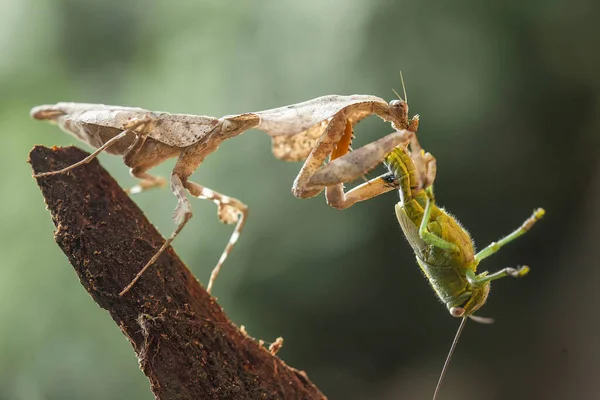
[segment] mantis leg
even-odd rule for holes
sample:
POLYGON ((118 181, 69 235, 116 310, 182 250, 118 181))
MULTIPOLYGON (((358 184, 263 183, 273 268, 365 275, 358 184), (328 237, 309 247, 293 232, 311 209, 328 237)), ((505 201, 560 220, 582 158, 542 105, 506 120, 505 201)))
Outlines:
POLYGON ((452 251, 454 252, 459 251, 459 247, 454 243, 449 242, 441 238, 430 232, 427 227, 430 221, 431 215, 432 210, 434 205, 434 201, 433 190, 431 186, 426 189, 427 196, 426 205, 421 223, 419 229, 419 234, 422 240, 427 243, 442 249, 452 251))
POLYGON ((155 176, 145 172, 142 168, 130 168, 130 174, 134 177, 140 179, 140 182, 134 186, 125 191, 130 194, 135 194, 143 192, 143 191, 157 187, 163 187, 166 185, 166 181, 163 177, 155 176))
POLYGON ((383 175, 368 182, 366 186, 359 186, 346 193, 343 189, 343 183, 352 181, 366 174, 384 160, 386 155, 399 145, 409 141, 414 133, 406 130, 392 133, 378 140, 368 144, 354 151, 337 158, 318 170, 311 176, 309 183, 316 187, 326 187, 326 197, 329 205, 338 209, 345 209, 356 203, 376 196, 390 190, 395 186, 388 184, 383 175))
POLYGON ((475 258, 478 262, 497 252, 500 248, 521 236, 525 233, 540 219, 544 216, 545 210, 541 208, 537 208, 533 213, 522 225, 510 234, 501 239, 497 242, 493 242, 475 255, 475 258))
POLYGON ((328 203, 334 208, 343 209, 363 200, 371 198, 388 190, 382 181, 377 182, 377 178, 372 183, 359 189, 350 196, 343 191, 343 183, 351 181, 362 176, 377 166, 394 147, 409 140, 413 133, 406 130, 395 132, 383 138, 364 146, 359 149, 348 154, 348 147, 352 134, 352 124, 343 113, 337 113, 329 122, 318 142, 308 156, 293 185, 292 192, 296 197, 305 198, 314 197, 326 188, 326 195, 328 203), (326 158, 332 155, 332 161, 323 167, 326 158))
MULTIPOLYGON (((436 171, 436 160, 431 154, 420 151, 412 159, 405 150, 398 148, 387 155, 385 159, 386 164, 395 171, 383 174, 344 193, 341 185, 329 186, 325 189, 328 203, 339 209, 345 209, 360 201, 367 200, 396 188, 400 191, 401 202, 406 204, 412 197, 414 192, 431 185, 435 179, 436 171), (414 160, 417 159, 421 169, 416 170, 414 160)), ((369 156, 363 156, 362 152, 368 153, 368 146, 380 147, 380 140, 383 144, 382 148, 387 148, 389 138, 386 137, 363 147, 348 155, 345 161, 351 156, 357 158, 359 163, 367 160, 369 156)), ((313 176, 311 183, 331 168, 336 169, 340 163, 339 170, 333 174, 339 178, 342 174, 338 171, 343 171, 344 167, 340 160, 347 156, 345 155, 332 161, 313 176)), ((407 131, 406 137, 410 138, 412 154, 414 155, 413 143, 419 143, 412 131, 407 131)), ((355 179, 354 175, 350 174, 344 177, 350 180, 355 179)), ((377 156, 374 160, 376 164, 380 162, 377 156)))
POLYGON ((123 158, 125 165, 130 166, 130 174, 135 177, 141 180, 138 184, 125 191, 130 194, 136 194, 155 187, 161 187, 166 184, 166 180, 161 177, 153 176, 145 171, 180 153, 181 149, 169 146, 163 143, 159 143, 152 139, 148 139, 147 135, 137 135, 133 143, 124 151, 123 158))
POLYGON ((237 223, 235 228, 217 264, 213 270, 207 289, 210 292, 224 262, 240 235, 247 217, 248 207, 237 199, 226 196, 188 180, 188 178, 202 162, 207 151, 206 147, 200 143, 186 148, 180 155, 171 175, 171 189, 179 201, 174 214, 174 220, 178 225, 171 235, 154 255, 144 266, 124 290, 120 293, 121 297, 140 279, 143 274, 171 244, 193 215, 190 203, 186 195, 186 190, 195 197, 212 200, 218 207, 219 218, 222 222, 230 224, 237 223))
POLYGON ((114 144, 139 127, 147 124, 153 120, 150 117, 134 122, 131 126, 110 139, 88 156, 82 160, 67 167, 60 170, 41 173, 34 175, 35 178, 65 173, 72 170, 77 167, 90 162, 94 159, 101 153, 109 147, 114 144))
POLYGON ((335 204, 334 208, 341 209, 345 209, 350 207, 358 202, 370 199, 392 190, 397 186, 393 178, 390 178, 390 173, 385 173, 364 183, 353 188, 345 193, 336 186, 331 188, 327 187, 326 192, 327 201, 329 205, 335 204))
POLYGON ((310 182, 312 176, 321 168, 327 157, 331 154, 334 149, 335 145, 339 142, 346 132, 345 130, 347 122, 346 117, 343 113, 339 113, 332 117, 320 138, 314 148, 310 152, 294 182, 292 189, 294 196, 301 198, 308 198, 316 196, 323 190, 326 185, 321 185, 310 182))
POLYGON ((221 194, 190 181, 186 181, 184 185, 193 196, 203 199, 212 200, 218 207, 218 214, 221 221, 228 224, 237 223, 222 254, 212 272, 206 290, 210 294, 215 281, 217 278, 224 263, 240 236, 248 215, 248 207, 240 201, 234 198, 221 194))
POLYGON ((183 217, 174 231, 171 235, 163 244, 159 249, 151 258, 142 268, 130 282, 119 294, 119 296, 124 296, 135 284, 142 276, 147 269, 152 266, 164 251, 170 246, 172 242, 182 230, 192 215, 190 210, 190 213, 185 213, 183 217))

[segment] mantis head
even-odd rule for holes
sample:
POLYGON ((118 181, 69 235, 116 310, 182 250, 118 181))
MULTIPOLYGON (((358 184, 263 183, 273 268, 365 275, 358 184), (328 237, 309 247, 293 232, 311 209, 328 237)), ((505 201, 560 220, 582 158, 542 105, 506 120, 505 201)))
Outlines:
POLYGON ((392 124, 393 128, 397 130, 401 130, 407 128, 409 124, 408 115, 408 104, 403 100, 398 100, 396 99, 389 102, 389 109, 393 119, 392 124))
POLYGON ((404 95, 404 99, 394 90, 393 90, 398 98, 389 102, 389 107, 390 113, 393 118, 392 126, 397 130, 407 129, 409 127, 408 110, 409 112, 408 104, 408 100, 405 86, 403 78, 401 71, 400 74, 404 95))

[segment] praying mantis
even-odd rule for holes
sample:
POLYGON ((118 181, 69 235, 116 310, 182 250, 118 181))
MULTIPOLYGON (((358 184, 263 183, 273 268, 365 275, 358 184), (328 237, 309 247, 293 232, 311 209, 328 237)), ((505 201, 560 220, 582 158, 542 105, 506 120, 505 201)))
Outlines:
POLYGON ((343 209, 397 188, 401 198, 395 209, 397 219, 416 256, 419 265, 439 298, 447 307, 451 315, 462 320, 441 373, 434 395, 435 399, 461 333, 468 317, 482 323, 490 320, 473 315, 486 301, 492 281, 508 276, 518 278, 528 274, 529 267, 509 268, 493 273, 475 273, 480 262, 525 233, 545 214, 540 207, 514 232, 476 253, 471 238, 458 221, 436 205, 433 188, 436 172, 436 158, 422 150, 416 137, 419 121, 418 115, 409 119, 407 100, 398 99, 388 102, 375 96, 363 95, 342 96, 330 95, 291 105, 257 112, 215 117, 149 111, 140 108, 81 103, 60 103, 35 107, 30 111, 33 118, 58 124, 61 129, 96 148, 92 154, 79 162, 61 170, 38 173, 36 178, 65 173, 92 160, 103 151, 123 156, 123 162, 140 182, 128 191, 133 194, 165 185, 167 180, 148 174, 148 170, 170 158, 178 157, 170 178, 170 187, 177 200, 174 217, 177 228, 120 293, 125 295, 171 244, 193 215, 186 192, 197 198, 212 200, 217 206, 219 220, 236 226, 212 273, 206 289, 210 293, 227 257, 240 236, 248 215, 248 207, 238 199, 216 192, 188 179, 210 153, 215 152, 223 141, 237 136, 250 129, 262 130, 272 137, 273 151, 276 158, 289 161, 305 161, 292 185, 292 195, 301 198, 315 197, 324 190, 327 203, 334 208, 343 209), (355 124, 373 114, 390 124, 395 131, 352 152, 350 148, 355 124), (363 176, 383 161, 389 171, 344 193, 343 184, 363 176))
POLYGON ((492 281, 505 277, 521 278, 529 272, 528 265, 517 268, 506 268, 494 273, 484 272, 477 274, 477 267, 481 261, 497 252, 501 248, 526 233, 546 212, 540 207, 518 228, 508 235, 475 253, 473 241, 467 231, 459 224, 457 220, 436 204, 433 192, 433 182, 435 178, 436 160, 432 155, 422 151, 415 135, 411 141, 410 155, 405 146, 399 146, 386 157, 385 162, 398 187, 400 200, 395 207, 396 216, 402 230, 415 254, 418 264, 439 298, 446 306, 452 316, 462 320, 441 373, 432 399, 436 399, 442 382, 458 340, 468 318, 481 322, 491 322, 491 320, 473 315, 486 303, 492 281))
POLYGON ((62 130, 95 148, 94 152, 84 159, 62 170, 44 172, 33 176, 38 178, 65 173, 96 158, 103 151, 122 156, 132 175, 141 181, 129 190, 131 194, 166 185, 165 179, 148 174, 148 170, 170 158, 178 157, 170 178, 170 188, 178 200, 173 217, 177 226, 171 235, 121 292, 121 296, 127 293, 146 271, 170 245, 192 216, 191 205, 186 195, 186 191, 196 198, 212 200, 217 206, 219 219, 226 224, 236 224, 228 243, 212 272, 207 287, 209 294, 228 255, 239 238, 247 219, 248 207, 238 199, 217 192, 189 180, 190 176, 210 153, 215 152, 223 141, 237 136, 249 129, 260 129, 273 138, 273 153, 279 160, 305 161, 292 187, 293 196, 307 198, 316 196, 326 189, 326 198, 329 205, 340 210, 393 189, 380 176, 345 193, 342 184, 351 181, 372 170, 394 147, 411 139, 418 126, 418 116, 408 119, 408 103, 402 99, 388 102, 380 98, 368 95, 330 95, 287 106, 256 112, 225 116, 220 118, 213 117, 150 111, 140 108, 83 103, 60 103, 35 107, 30 111, 33 118, 57 124, 62 130), (396 131, 349 153, 354 126, 363 119, 373 114, 390 123, 396 131))

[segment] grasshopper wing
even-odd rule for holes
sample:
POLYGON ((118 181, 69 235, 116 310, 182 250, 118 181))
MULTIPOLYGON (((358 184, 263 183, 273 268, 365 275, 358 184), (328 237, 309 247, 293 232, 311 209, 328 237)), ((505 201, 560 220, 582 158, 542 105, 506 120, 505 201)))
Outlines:
POLYGON ((418 259, 419 258, 422 259, 427 248, 427 244, 420 237, 418 229, 410 218, 406 214, 404 211, 401 203, 396 203, 395 210, 398 222, 402 229, 404 234, 418 259))

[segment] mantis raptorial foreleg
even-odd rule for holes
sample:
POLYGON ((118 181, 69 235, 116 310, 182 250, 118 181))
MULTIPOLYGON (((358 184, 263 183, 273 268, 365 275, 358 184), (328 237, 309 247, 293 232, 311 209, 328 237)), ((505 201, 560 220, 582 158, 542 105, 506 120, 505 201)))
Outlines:
POLYGON ((338 209, 345 209, 360 201, 366 200, 388 191, 393 188, 385 178, 385 174, 376 178, 345 193, 343 189, 343 183, 351 181, 362 176, 378 165, 382 159, 398 145, 410 141, 414 136, 414 132, 407 130, 397 131, 364 146, 350 153, 346 151, 334 158, 332 154, 335 144, 341 140, 342 136, 351 134, 350 126, 341 113, 333 118, 325 132, 324 139, 319 142, 308 157, 294 183, 293 194, 299 197, 311 197, 326 188, 326 198, 329 205, 338 209), (325 159, 331 155, 332 159, 327 165, 322 166, 325 159))
MULTIPOLYGON (((343 183, 351 181, 358 178, 377 166, 398 144, 411 143, 411 148, 421 150, 415 133, 418 129, 419 119, 418 115, 407 122, 407 129, 394 132, 382 138, 368 144, 350 153, 347 144, 351 142, 352 124, 347 120, 344 133, 338 144, 330 156, 330 162, 316 171, 309 180, 310 185, 325 187, 327 203, 331 206, 338 209, 345 209, 361 201, 367 200, 389 191, 398 186, 389 173, 383 174, 364 183, 346 192, 343 189, 343 183)), ((426 169, 430 162, 436 160, 427 152, 428 158, 422 164, 426 169)), ((435 177, 435 166, 431 170, 433 174, 429 184, 422 185, 425 187, 431 184, 435 177)))
POLYGON ((351 189, 347 192, 343 192, 343 188, 337 186, 332 188, 326 188, 326 197, 329 205, 336 204, 336 208, 340 209, 344 209, 352 206, 358 202, 367 200, 375 197, 379 195, 393 190, 395 186, 393 179, 390 179, 390 174, 386 173, 381 175, 351 189), (343 200, 338 200, 338 198, 343 200))
POLYGON ((366 200, 391 190, 394 186, 385 178, 387 174, 382 175, 367 182, 366 186, 361 185, 344 194, 343 183, 359 178, 379 164, 385 157, 398 143, 408 143, 414 136, 414 131, 402 130, 390 134, 380 139, 333 160, 316 172, 310 179, 310 183, 326 186, 326 198, 329 205, 338 209, 345 209, 360 201, 366 200))
POLYGON ((346 132, 347 118, 344 112, 341 111, 331 118, 325 130, 315 146, 306 159, 293 184, 292 192, 296 197, 305 198, 312 197, 321 192, 326 185, 311 183, 311 178, 322 168, 323 164, 333 151, 336 145, 342 138, 346 132))
POLYGON ((340 209, 346 208, 359 201, 373 197, 388 190, 387 186, 381 184, 362 188, 348 199, 342 185, 363 176, 378 165, 396 146, 409 141, 418 128, 418 117, 408 119, 408 104, 402 100, 393 100, 388 104, 376 97, 356 96, 338 96, 332 95, 293 105, 254 113, 261 118, 257 127, 273 136, 274 154, 279 158, 290 161, 305 161, 294 182, 292 189, 293 195, 300 198, 308 198, 316 196, 325 189, 329 206, 340 209), (349 154, 354 126, 363 119, 374 114, 391 123, 396 132, 389 135, 349 154), (326 163, 328 156, 330 162, 326 163))

